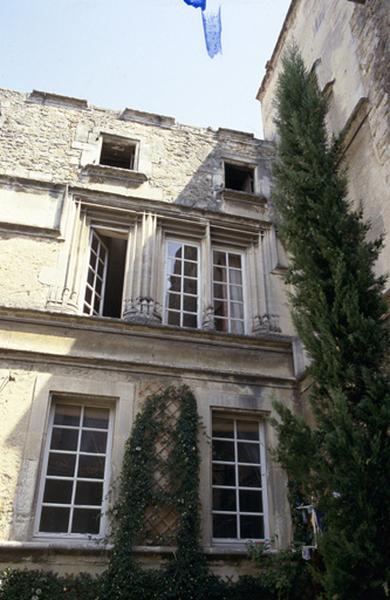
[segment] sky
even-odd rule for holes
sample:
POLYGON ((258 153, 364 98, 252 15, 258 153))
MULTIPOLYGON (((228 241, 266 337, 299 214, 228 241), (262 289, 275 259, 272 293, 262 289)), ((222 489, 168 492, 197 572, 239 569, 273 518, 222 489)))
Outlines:
POLYGON ((262 135, 260 105, 255 97, 289 5, 289 0, 221 0, 222 52, 211 59, 207 53, 203 32, 201 11, 180 0, 0 0, 0 86, 25 92, 37 89, 86 99, 93 105, 120 110, 127 107, 175 117, 177 122, 204 127, 226 127, 262 135))

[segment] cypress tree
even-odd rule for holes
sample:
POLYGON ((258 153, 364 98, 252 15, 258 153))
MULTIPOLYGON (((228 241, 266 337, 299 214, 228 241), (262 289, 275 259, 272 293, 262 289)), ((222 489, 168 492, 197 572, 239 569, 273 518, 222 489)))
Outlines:
POLYGON ((294 323, 310 357, 309 377, 312 382, 309 401, 316 425, 312 428, 287 409, 277 404, 280 419, 277 425, 279 436, 277 458, 286 470, 293 485, 307 502, 313 502, 323 516, 323 532, 320 538, 315 564, 325 598, 341 600, 383 599, 390 597, 389 570, 390 544, 389 518, 390 494, 390 381, 384 370, 386 355, 390 349, 388 329, 384 318, 387 308, 382 295, 384 279, 375 275, 374 266, 382 241, 368 241, 369 226, 362 220, 362 214, 353 211, 347 200, 347 180, 341 169, 341 143, 327 138, 326 124, 327 102, 319 90, 315 76, 307 71, 298 50, 294 47, 286 52, 276 94, 278 142, 278 154, 274 172, 274 202, 279 221, 281 237, 291 258, 287 281, 291 286, 291 304, 294 323))

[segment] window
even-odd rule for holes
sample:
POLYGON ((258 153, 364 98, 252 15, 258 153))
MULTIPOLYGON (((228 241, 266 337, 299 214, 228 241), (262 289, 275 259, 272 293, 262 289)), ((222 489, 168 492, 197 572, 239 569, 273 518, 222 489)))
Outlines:
POLYGON ((105 231, 105 235, 96 229, 91 229, 89 256, 86 281, 86 287, 83 310, 84 314, 91 315, 114 317, 120 318, 122 311, 122 300, 127 240, 120 237, 114 237, 114 233, 109 230, 105 231))
POLYGON ((246 540, 251 539, 260 540, 265 538, 266 520, 266 499, 265 460, 263 426, 260 421, 232 417, 215 413, 213 417, 212 432, 212 490, 213 538, 217 540, 246 540))
POLYGON ((135 169, 136 142, 123 138, 112 136, 103 135, 100 159, 100 164, 113 167, 117 167, 130 170, 135 169))
POLYGON ((244 307, 243 284, 243 255, 237 252, 227 251, 218 249, 213 251, 213 287, 214 309, 215 328, 219 331, 241 334, 245 332, 244 307))
POLYGON ((249 166, 243 166, 235 164, 225 163, 224 167, 225 169, 225 187, 229 189, 250 193, 254 193, 254 168, 249 166))
POLYGON ((38 519, 38 533, 43 534, 57 534, 74 536, 97 535, 101 534, 101 518, 108 476, 108 464, 110 417, 110 409, 86 405, 55 403, 52 408, 49 425, 48 440, 44 462, 44 468, 38 519))
POLYGON ((194 328, 198 327, 199 302, 199 249, 196 245, 174 240, 168 240, 166 247, 166 283, 165 306, 164 310, 166 323, 183 327, 190 327, 194 328))

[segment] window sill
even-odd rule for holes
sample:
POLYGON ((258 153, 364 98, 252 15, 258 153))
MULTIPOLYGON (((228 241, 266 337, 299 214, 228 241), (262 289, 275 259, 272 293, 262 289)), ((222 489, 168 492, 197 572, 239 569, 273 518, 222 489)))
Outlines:
POLYGON ((266 204, 266 198, 262 195, 254 193, 247 192, 225 188, 222 191, 222 197, 224 201, 230 201, 246 203, 252 204, 259 204, 263 206, 266 204))
POLYGON ((145 174, 134 170, 98 164, 87 164, 82 170, 82 174, 88 177, 92 181, 96 183, 117 183, 134 186, 135 187, 140 185, 149 179, 145 174))

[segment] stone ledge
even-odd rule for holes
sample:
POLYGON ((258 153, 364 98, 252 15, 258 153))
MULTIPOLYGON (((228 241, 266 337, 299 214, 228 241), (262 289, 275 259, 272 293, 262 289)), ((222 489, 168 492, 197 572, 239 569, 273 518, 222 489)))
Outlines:
POLYGON ((116 182, 133 186, 138 186, 147 181, 148 177, 144 173, 137 171, 123 168, 97 164, 87 164, 82 169, 81 174, 88 177, 93 182, 97 183, 116 182))
POLYGON ((37 90, 33 90, 27 98, 27 102, 39 104, 60 106, 67 108, 84 109, 88 109, 88 104, 87 100, 44 91, 37 90))
POLYGON ((176 123, 175 118, 163 115, 141 111, 129 108, 126 107, 121 113, 119 119, 126 121, 131 121, 149 125, 156 125, 162 127, 173 127, 176 123))
POLYGON ((266 206, 267 199, 263 195, 247 192, 225 188, 221 192, 222 197, 224 201, 231 201, 243 203, 248 203, 252 205, 256 204, 257 205, 266 206))

